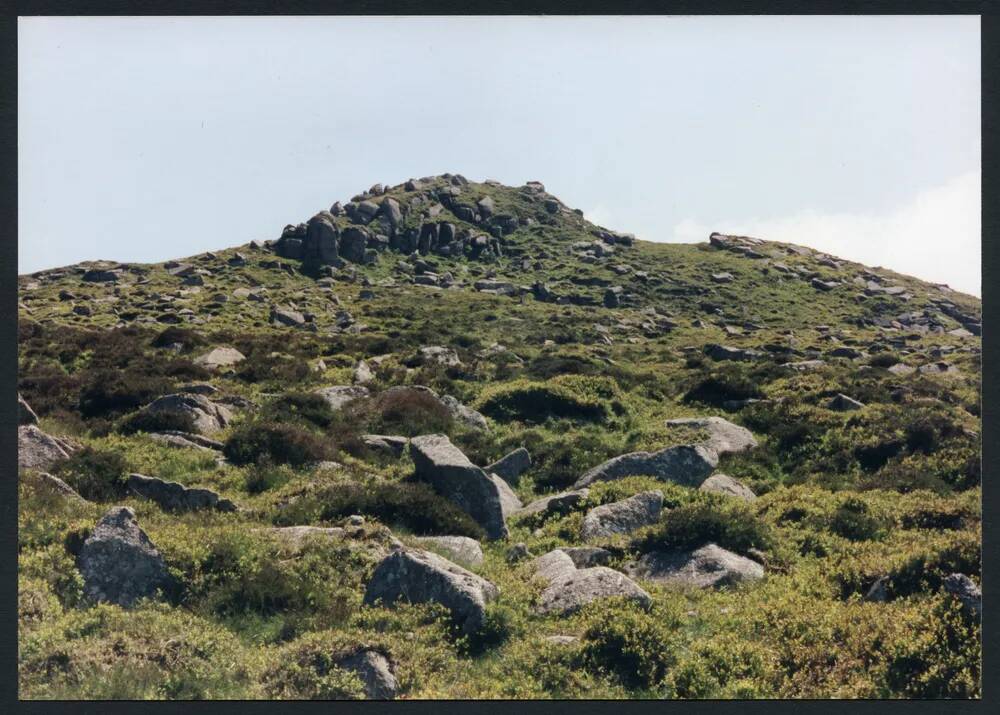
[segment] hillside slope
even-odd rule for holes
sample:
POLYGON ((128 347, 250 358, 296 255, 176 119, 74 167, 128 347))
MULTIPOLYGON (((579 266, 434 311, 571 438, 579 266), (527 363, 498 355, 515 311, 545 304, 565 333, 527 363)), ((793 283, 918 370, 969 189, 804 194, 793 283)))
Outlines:
POLYGON ((979 697, 980 634, 971 598, 980 574, 981 302, 949 289, 788 244, 714 234, 703 245, 657 244, 591 224, 535 182, 516 188, 447 174, 369 190, 263 240, 159 264, 88 263, 19 277, 19 391, 26 404, 20 429, 20 675, 22 698, 301 698, 374 697, 979 697), (424 585, 393 604, 386 575, 427 550, 462 565, 478 597, 425 594, 433 564, 412 562, 424 585), (124 543, 150 579, 149 600, 131 602, 120 594, 122 574, 92 555, 101 539, 124 543), (114 505, 129 505, 135 514, 95 527, 114 505), (708 416, 725 422, 672 423, 667 420, 708 416))

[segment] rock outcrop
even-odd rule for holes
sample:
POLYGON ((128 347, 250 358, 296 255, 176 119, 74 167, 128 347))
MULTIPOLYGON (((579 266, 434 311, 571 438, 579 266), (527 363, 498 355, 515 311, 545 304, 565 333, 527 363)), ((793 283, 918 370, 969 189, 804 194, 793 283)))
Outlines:
POLYGON ((541 614, 569 615, 595 600, 612 597, 623 597, 647 608, 652 604, 651 596, 621 572, 602 566, 578 569, 570 556, 559 549, 536 558, 536 575, 548 583, 541 595, 537 610, 541 614))
POLYGON ((527 449, 521 447, 509 453, 497 461, 483 468, 486 472, 496 474, 510 484, 517 484, 521 474, 531 467, 532 464, 530 454, 527 449))
POLYGON ((717 473, 708 478, 700 485, 699 490, 709 492, 718 493, 742 499, 746 501, 752 501, 757 498, 753 491, 738 481, 727 475, 721 473, 717 473))
POLYGON ((718 464, 718 454, 713 450, 701 445, 683 445, 668 447, 655 452, 638 452, 630 453, 613 458, 585 472, 574 485, 575 490, 600 481, 614 480, 630 476, 650 476, 665 481, 669 481, 688 486, 696 486, 712 473, 718 464))
POLYGON ((440 552, 450 560, 466 568, 477 568, 482 565, 484 557, 480 543, 472 538, 460 536, 430 536, 414 538, 414 541, 419 545, 440 552))
POLYGON ((127 481, 128 488, 136 495, 152 500, 165 510, 179 512, 201 510, 216 510, 226 512, 233 512, 237 510, 236 505, 228 499, 220 497, 216 492, 202 488, 188 488, 178 483, 137 474, 130 474, 127 481))
POLYGON ((758 580, 764 576, 764 569, 759 563, 733 553, 713 544, 708 544, 692 551, 670 552, 649 552, 625 569, 630 576, 673 586, 709 588, 733 585, 741 582, 758 580))
POLYGON ((200 434, 208 434, 224 429, 232 419, 233 415, 229 408, 213 402, 203 395, 186 393, 178 393, 164 396, 157 399, 145 407, 143 411, 150 414, 169 413, 176 413, 190 418, 195 431, 200 434))
POLYGON ((626 534, 644 526, 651 525, 659 519, 663 504, 663 492, 656 490, 641 493, 620 501, 595 507, 585 515, 581 531, 581 539, 587 541, 619 534, 626 534))

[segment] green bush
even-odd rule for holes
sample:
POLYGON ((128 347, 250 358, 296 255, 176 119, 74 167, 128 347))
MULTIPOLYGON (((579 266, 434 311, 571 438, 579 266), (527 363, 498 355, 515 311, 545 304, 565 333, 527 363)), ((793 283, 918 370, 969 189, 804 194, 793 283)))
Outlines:
POLYGON ((301 427, 291 424, 281 424, 262 422, 243 425, 234 430, 224 445, 223 452, 226 458, 235 465, 244 466, 266 459, 276 464, 288 464, 297 467, 331 458, 333 447, 322 437, 301 427))
POLYGON ((838 507, 831 517, 830 522, 830 530, 838 535, 853 541, 868 540, 876 539, 884 536, 890 524, 887 517, 874 514, 865 502, 855 497, 848 497, 838 507))
POLYGON ((486 415, 501 421, 517 420, 528 423, 540 423, 552 418, 560 418, 587 421, 605 422, 624 411, 615 383, 607 378, 585 377, 569 375, 543 382, 533 382, 522 379, 486 389, 478 402, 477 409, 486 415))
POLYGON ((61 477, 83 497, 91 501, 104 502, 116 500, 127 494, 127 478, 129 471, 129 466, 124 456, 119 451, 95 449, 91 447, 85 447, 56 465, 53 471, 61 477))
POLYGON ((273 400, 264 407, 261 416, 264 421, 279 423, 294 422, 311 424, 321 428, 329 427, 334 418, 334 412, 325 398, 315 393, 288 393, 273 400))
POLYGON ((282 486, 290 481, 294 477, 294 473, 288 466, 269 464, 266 459, 251 465, 247 468, 245 475, 245 489, 252 494, 258 494, 282 486))
POLYGON ((639 539, 639 547, 644 551, 694 549, 713 542, 722 548, 744 553, 751 548, 766 549, 771 546, 773 538, 770 528, 754 511, 749 505, 735 500, 700 502, 681 506, 666 512, 660 523, 639 539))
POLYGON ((591 669, 615 674, 629 687, 651 688, 659 683, 676 662, 678 621, 659 612, 648 613, 635 604, 617 599, 607 599, 600 602, 601 610, 586 614, 588 625, 582 636, 581 660, 591 669))
POLYGON ((385 392, 367 403, 354 403, 349 407, 349 411, 368 410, 368 427, 375 433, 400 435, 409 437, 431 433, 450 433, 454 426, 454 420, 446 407, 434 395, 418 390, 397 390, 385 392))
POLYGON ((128 435, 140 432, 150 433, 154 432, 169 431, 196 432, 194 418, 188 413, 165 411, 150 412, 145 410, 141 410, 120 420, 117 425, 117 431, 122 434, 128 435))
POLYGON ((88 373, 87 380, 81 391, 79 401, 79 411, 86 417, 98 417, 133 410, 171 391, 174 382, 162 376, 127 370, 123 371, 106 369, 88 373))

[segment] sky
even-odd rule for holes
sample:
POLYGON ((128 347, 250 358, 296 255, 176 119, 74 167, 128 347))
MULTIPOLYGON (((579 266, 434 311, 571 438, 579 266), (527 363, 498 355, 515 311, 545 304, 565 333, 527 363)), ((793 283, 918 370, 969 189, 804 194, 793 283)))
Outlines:
POLYGON ((792 242, 980 295, 980 29, 978 16, 713 17, 129 18, 21 18, 19 22, 19 273, 94 259, 153 262, 280 236, 281 229, 374 185, 447 172, 514 185, 540 179, 549 191, 599 224, 652 241, 704 242, 713 230, 792 242))

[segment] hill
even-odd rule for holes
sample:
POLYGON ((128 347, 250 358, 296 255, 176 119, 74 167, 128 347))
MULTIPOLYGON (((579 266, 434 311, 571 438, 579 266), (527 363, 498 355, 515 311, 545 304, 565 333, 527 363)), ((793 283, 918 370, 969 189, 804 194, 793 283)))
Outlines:
POLYGON ((789 244, 716 234, 694 245, 650 243, 591 223, 535 182, 513 188, 447 174, 369 190, 265 239, 155 265, 97 261, 19 277, 20 504, 20 678, 22 698, 63 698, 600 697, 979 697, 980 634, 974 595, 980 576, 981 302, 947 288, 789 244))

